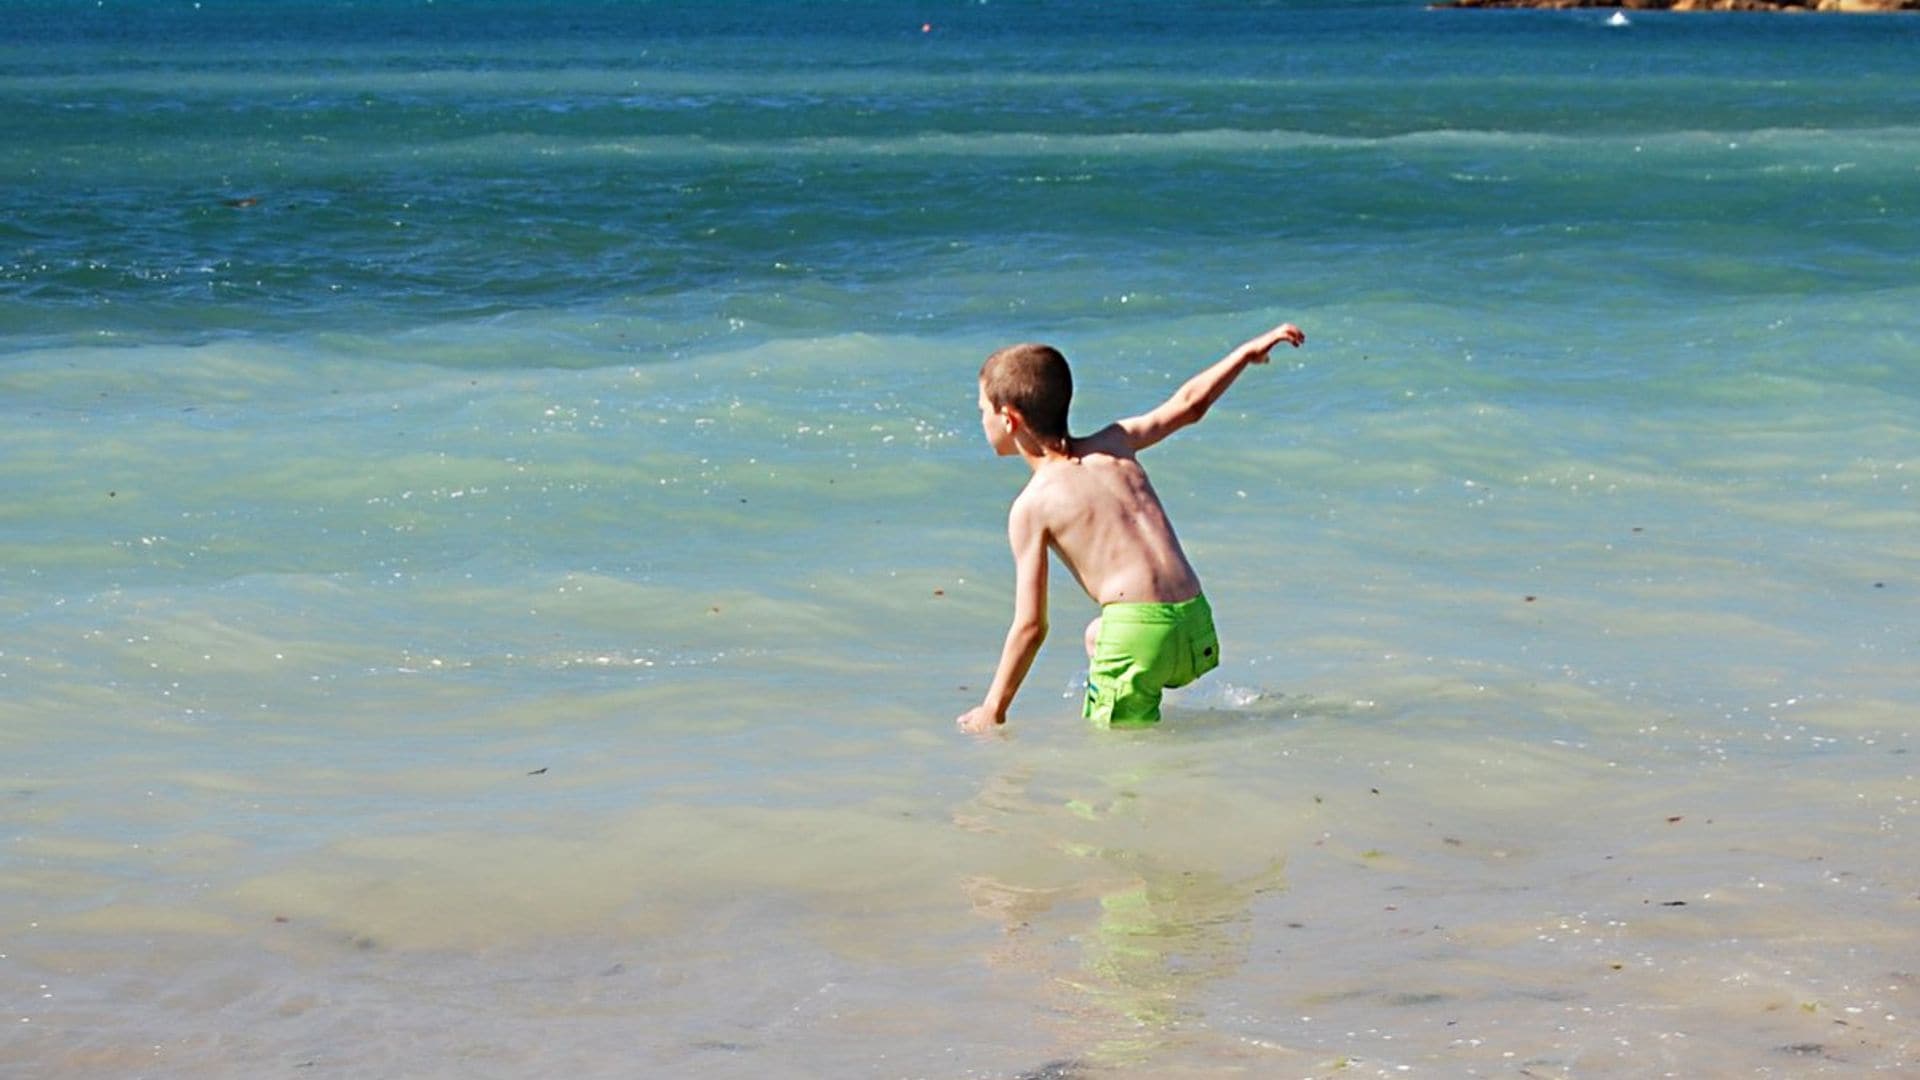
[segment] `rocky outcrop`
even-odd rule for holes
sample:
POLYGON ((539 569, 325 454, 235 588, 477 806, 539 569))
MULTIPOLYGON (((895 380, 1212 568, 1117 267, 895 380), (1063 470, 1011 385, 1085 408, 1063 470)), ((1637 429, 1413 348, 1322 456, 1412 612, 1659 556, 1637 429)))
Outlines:
POLYGON ((1598 8, 1631 10, 1817 12, 1861 13, 1920 12, 1920 0, 1443 0, 1430 6, 1437 8, 1542 8, 1553 9, 1598 8))

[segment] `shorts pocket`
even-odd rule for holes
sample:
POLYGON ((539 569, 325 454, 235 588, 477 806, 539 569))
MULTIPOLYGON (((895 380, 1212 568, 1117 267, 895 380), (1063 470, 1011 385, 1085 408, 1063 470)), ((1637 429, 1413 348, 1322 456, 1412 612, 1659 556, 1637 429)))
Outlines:
POLYGON ((1191 678, 1196 679, 1217 667, 1219 663, 1219 647, 1217 631, 1210 624, 1203 629, 1189 636, 1191 678))

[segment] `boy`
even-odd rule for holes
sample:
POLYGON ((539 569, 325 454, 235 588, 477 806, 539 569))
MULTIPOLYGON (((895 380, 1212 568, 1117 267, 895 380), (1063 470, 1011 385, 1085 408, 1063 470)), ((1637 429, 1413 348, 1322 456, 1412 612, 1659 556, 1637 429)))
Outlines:
POLYGON ((1183 385, 1170 399, 1148 413, 1113 423, 1088 437, 1070 438, 1066 426, 1073 381, 1065 358, 1049 345, 1014 345, 990 355, 980 372, 978 404, 985 437, 998 455, 1022 457, 1034 472, 1009 512, 1008 532, 1016 563, 1015 611, 994 679, 983 703, 957 718, 961 730, 978 733, 1000 726, 1047 633, 1048 548, 1056 551, 1101 611, 1084 634, 1091 667, 1084 716, 1105 726, 1157 723, 1163 688, 1183 686, 1218 665, 1218 645, 1207 600, 1136 454, 1201 418, 1249 364, 1266 364, 1271 349, 1283 342, 1299 348, 1306 338, 1294 324, 1284 324, 1243 344, 1183 385))

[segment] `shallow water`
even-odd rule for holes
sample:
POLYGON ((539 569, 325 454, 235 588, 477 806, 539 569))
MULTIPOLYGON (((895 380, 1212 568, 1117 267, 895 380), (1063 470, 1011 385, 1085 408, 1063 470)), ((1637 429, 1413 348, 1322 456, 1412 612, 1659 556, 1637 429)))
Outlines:
POLYGON ((201 5, 24 5, 0 42, 0 938, 0 1071, 60 1075, 1101 1076, 1832 1076, 1920 1069, 1920 870, 1913 853, 1919 356, 1911 252, 1920 249, 1920 22, 1639 16, 1622 32, 1585 13, 1443 13, 1388 7, 957 4, 914 13, 883 5, 201 5), (950 731, 989 678, 1011 599, 1002 518, 1022 471, 986 453, 971 408, 979 358, 1010 339, 1054 340, 1077 362, 1079 429, 1153 405, 1194 368, 1283 317, 1312 336, 1147 461, 1217 609, 1227 659, 1150 733, 1091 732, 1077 718, 1081 598, 1056 575, 1054 625, 1005 737, 974 743, 950 731))

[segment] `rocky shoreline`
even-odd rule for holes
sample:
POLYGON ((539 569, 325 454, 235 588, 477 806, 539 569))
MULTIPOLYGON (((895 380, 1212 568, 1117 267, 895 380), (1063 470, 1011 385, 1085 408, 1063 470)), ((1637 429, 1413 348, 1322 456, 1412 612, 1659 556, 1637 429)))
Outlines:
POLYGON ((1554 9, 1601 8, 1640 11, 1735 11, 1854 13, 1920 12, 1920 0, 1442 0, 1429 6, 1438 9, 1528 8, 1554 9))

